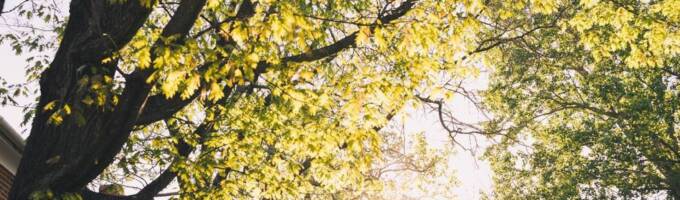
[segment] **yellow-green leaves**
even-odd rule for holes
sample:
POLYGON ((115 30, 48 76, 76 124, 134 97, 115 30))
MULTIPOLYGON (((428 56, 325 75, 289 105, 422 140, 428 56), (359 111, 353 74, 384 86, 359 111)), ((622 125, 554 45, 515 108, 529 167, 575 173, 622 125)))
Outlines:
POLYGON ((166 97, 167 98, 174 96, 178 89, 180 84, 185 77, 187 75, 183 72, 181 71, 171 71, 166 75, 160 88, 162 92, 166 97))
POLYGON ((224 97, 224 93, 222 87, 217 82, 213 82, 210 84, 210 88, 209 90, 208 99, 212 101, 216 101, 224 97))
POLYGON ((579 2, 582 7, 583 5, 583 8, 588 9, 593 7, 599 3, 601 1, 599 0, 582 0, 579 2))
POLYGON ((59 125, 63 122, 64 118, 70 115, 72 111, 71 112, 71 108, 68 104, 60 105, 57 108, 59 101, 58 103, 57 99, 46 104, 43 108, 43 112, 49 112, 53 113, 49 115, 49 119, 46 121, 50 124, 58 126, 59 125))
POLYGON ((223 2, 224 1, 216 0, 208 0, 206 4, 206 9, 217 9, 223 2))
POLYGON ((550 14, 557 11, 559 1, 557 0, 530 0, 530 10, 533 12, 543 14, 550 14))
POLYGON ((55 106, 57 102, 55 99, 54 101, 52 101, 46 104, 43 108, 44 111, 48 111, 54 109, 55 106))
POLYGON ((234 28, 230 30, 230 36, 239 46, 243 46, 247 45, 245 43, 247 40, 249 36, 248 33, 248 28, 242 23, 237 23, 233 25, 235 27, 234 28))
POLYGON ((129 46, 129 49, 123 49, 122 54, 125 54, 131 51, 131 55, 124 56, 124 59, 128 59, 135 63, 134 67, 137 68, 143 69, 147 68, 151 66, 151 42, 153 38, 146 37, 149 32, 141 32, 135 37, 134 37, 129 46))
POLYGON ((664 11, 658 6, 667 5, 667 1, 657 2, 652 5, 646 4, 614 4, 610 2, 586 1, 582 3, 585 9, 577 11, 572 19, 567 19, 570 27, 575 29, 581 38, 580 43, 584 48, 592 53, 593 59, 597 62, 621 59, 625 61, 627 67, 657 67, 663 64, 665 60, 678 54, 677 47, 677 31, 672 30, 673 24, 680 20, 676 15, 664 11))
MULTIPOLYGON (((663 177, 652 162, 638 162, 648 156, 663 160, 671 159, 673 150, 655 144, 669 142, 676 123, 665 120, 675 118, 677 113, 672 107, 676 107, 677 92, 672 88, 675 82, 665 80, 677 78, 678 63, 677 12, 673 14, 664 10, 676 9, 677 1, 556 1, 556 12, 545 8, 534 11, 535 7, 553 7, 534 3, 527 9, 536 15, 521 15, 526 11, 510 10, 515 15, 498 21, 495 25, 506 28, 489 29, 492 33, 511 36, 531 32, 524 37, 498 46, 501 52, 493 52, 489 66, 493 68, 490 87, 484 94, 486 108, 492 110, 497 119, 488 122, 485 130, 503 132, 502 142, 489 150, 486 156, 491 162, 495 173, 494 180, 496 184, 494 197, 502 199, 567 199, 589 197, 607 199, 611 198, 644 197, 667 192, 667 190, 643 190, 664 181, 653 181, 657 177, 663 177), (637 173, 621 173, 618 169, 636 169, 637 173), (509 32, 503 30, 509 27, 520 27, 509 32), (505 136, 519 138, 518 142, 505 136)), ((498 5, 492 4, 489 9, 505 9, 500 0, 498 5)))
POLYGON ((364 45, 368 43, 369 42, 369 38, 371 34, 371 30, 369 27, 363 26, 359 29, 359 32, 357 33, 356 42, 357 45, 364 45))
POLYGON ((199 74, 192 73, 186 80, 185 83, 184 82, 186 88, 185 88, 181 94, 181 98, 183 99, 187 99, 198 89, 199 89, 201 82, 201 78, 199 74))
MULTIPOLYGON (((189 138, 189 144, 200 146, 200 151, 175 166, 183 197, 221 199, 258 198, 298 199, 308 197, 328 198, 337 192, 382 189, 382 183, 368 176, 372 167, 380 161, 383 134, 378 131, 409 102, 418 91, 429 91, 447 79, 468 73, 461 73, 462 59, 474 46, 474 38, 483 28, 483 23, 473 16, 483 10, 483 1, 422 1, 397 19, 387 20, 386 16, 402 13, 394 10, 405 2, 361 1, 256 1, 253 14, 247 17, 235 16, 242 2, 221 2, 209 0, 208 5, 188 37, 179 42, 176 37, 159 38, 160 30, 171 16, 161 9, 154 11, 148 23, 119 54, 123 71, 149 70, 152 75, 145 81, 152 86, 152 94, 170 98, 188 99, 198 96, 191 105, 173 116, 183 135, 153 140, 151 147, 140 145, 135 147, 176 154, 176 149, 167 147, 182 138, 189 138), (208 137, 197 141, 193 132, 201 123, 209 123, 208 137), (210 183, 216 174, 223 175, 219 188, 210 183)), ((168 125, 156 125, 155 129, 145 130, 139 136, 164 135, 168 125)), ((148 159, 162 157, 164 153, 150 154, 148 159)), ((478 62, 478 57, 468 56, 469 63, 478 62)), ((357 193, 347 192, 344 197, 353 198, 357 193)), ((432 92, 438 96, 445 96, 444 92, 432 92)))

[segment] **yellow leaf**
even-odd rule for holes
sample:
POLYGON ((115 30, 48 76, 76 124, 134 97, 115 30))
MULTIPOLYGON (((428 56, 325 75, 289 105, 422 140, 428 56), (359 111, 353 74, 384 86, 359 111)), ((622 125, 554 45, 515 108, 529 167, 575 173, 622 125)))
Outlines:
POLYGON ((384 32, 382 29, 383 28, 376 28, 374 34, 375 37, 374 38, 376 44, 379 48, 383 50, 387 47, 387 43, 384 36, 385 33, 384 32))
POLYGON ((52 101, 46 104, 43 109, 45 111, 52 110, 54 107, 57 101, 55 100, 53 101, 52 101))
POLYGON ((211 85, 209 94, 208 99, 212 101, 216 101, 224 97, 224 92, 223 94, 222 88, 217 82, 213 82, 211 85))
POLYGON ((299 76, 301 76, 299 77, 305 80, 311 80, 314 75, 315 74, 309 71, 303 70, 305 71, 300 72, 299 76))
POLYGON ((87 96, 85 97, 80 101, 87 105, 92 105, 90 104, 94 103, 94 100, 89 96, 87 96))
POLYGON ((200 76, 197 74, 193 74, 186 80, 185 85, 186 87, 184 91, 182 92, 181 97, 183 99, 188 99, 198 88, 200 84, 200 76))
POLYGON ((357 34, 356 40, 356 44, 360 46, 364 44, 368 43, 369 38, 370 34, 370 28, 363 25, 357 34))
POLYGON ((64 108, 64 110, 67 115, 71 113, 71 109, 69 105, 68 104, 64 105, 63 110, 64 108))
POLYGON ((256 62, 260 61, 260 57, 257 54, 253 53, 251 54, 249 54, 246 58, 247 61, 250 62, 256 63, 256 62))

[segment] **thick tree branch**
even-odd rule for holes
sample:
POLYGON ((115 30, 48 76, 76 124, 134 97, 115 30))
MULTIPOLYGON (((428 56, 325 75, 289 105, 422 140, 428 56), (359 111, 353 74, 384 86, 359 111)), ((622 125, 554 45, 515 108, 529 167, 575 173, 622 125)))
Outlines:
MULTIPOLYGON (((144 124, 153 122, 170 116, 191 102, 197 96, 192 96, 192 98, 186 99, 179 99, 179 97, 169 99, 153 97, 149 98, 148 103, 150 107, 146 108, 135 124, 144 124), (158 115, 151 114, 152 112, 158 115)), ((282 58, 284 62, 307 62, 322 59, 335 54, 353 45, 356 41, 357 33, 354 33, 328 46, 312 50, 307 53, 282 58)), ((159 184, 150 184, 150 188, 139 192, 144 195, 149 196, 148 194, 156 194, 165 187, 165 183, 175 178, 176 174, 170 170, 165 170, 161 176, 153 182, 159 184)), ((400 6, 379 19, 382 24, 386 24, 404 15, 414 6, 416 1, 406 1, 400 6)), ((174 35, 167 33, 177 32, 181 32, 181 28, 172 28, 166 27, 163 32, 165 36, 174 35)), ((263 73, 269 65, 268 63, 259 63, 257 73, 263 73)), ((137 71, 132 75, 142 76, 138 80, 149 75, 143 71, 137 71)), ((173 18, 180 15, 179 9, 173 18)), ((180 25, 185 23, 178 21, 180 25)), ((394 115, 389 115, 389 119, 394 115)))
MULTIPOLYGON (((152 199, 155 197, 171 183, 177 177, 177 173, 171 168, 188 156, 195 148, 187 143, 183 140, 180 140, 175 146, 177 150, 178 154, 177 156, 158 177, 148 184, 143 187, 139 192, 133 195, 125 196, 117 196, 99 193, 85 189, 82 193, 85 199, 121 200, 141 200, 152 199)), ((206 121, 202 123, 194 130, 194 134, 198 135, 203 140, 207 135, 212 125, 211 123, 206 121)), ((172 127, 166 120, 166 124, 171 135, 175 136, 179 136, 180 134, 178 129, 172 127)))
POLYGON ((178 96, 173 97, 168 99, 161 94, 152 96, 148 98, 145 108, 136 122, 136 125, 145 125, 150 124, 169 117, 173 115, 180 110, 189 104, 194 100, 200 95, 200 91, 204 86, 206 84, 201 84, 202 87, 196 92, 188 98, 184 99, 178 96))
MULTIPOLYGON (((358 35, 358 31, 357 31, 327 46, 311 50, 301 54, 289 56, 282 58, 282 63, 291 62, 308 62, 320 60, 336 54, 350 47, 356 43, 356 39, 358 35)), ((379 17, 378 21, 382 24, 388 24, 406 14, 414 7, 418 0, 407 0, 398 7, 393 10, 389 11, 386 15, 379 17)), ((273 64, 262 61, 258 65, 255 71, 255 77, 253 82, 256 82, 260 74, 264 73, 273 64)), ((378 27, 374 25, 370 27, 371 31, 378 27)))
MULTIPOLYGON (((170 98, 167 98, 161 94, 150 97, 144 109, 136 123, 138 125, 145 125, 170 117, 196 99, 201 94, 196 91, 193 95, 186 99, 182 98, 178 95, 170 98)), ((197 35, 201 35, 208 31, 218 27, 224 23, 236 20, 246 20, 254 15, 255 5, 249 0, 244 0, 241 4, 235 16, 217 24, 211 25, 211 28, 199 32, 197 35)), ((214 62, 208 62, 199 67, 198 71, 203 72, 209 68, 214 62)), ((205 83, 201 83, 199 91, 205 88, 205 83)))
MULTIPOLYGON (((170 184, 175 178, 178 174, 171 168, 178 163, 182 161, 182 159, 188 157, 189 155, 195 148, 187 143, 183 140, 179 140, 178 144, 176 144, 178 155, 158 177, 150 183, 142 188, 138 193, 133 196, 137 199, 151 199, 158 194, 170 184)), ((208 129, 206 124, 202 124, 195 130, 196 134, 202 136, 206 134, 208 129)), ((179 130, 175 128, 170 128, 171 125, 166 122, 168 129, 171 133, 171 134, 176 136, 179 135, 179 130)))
MULTIPOLYGON (((144 70, 136 71, 132 73, 127 85, 120 98, 126 100, 118 105, 115 109, 115 120, 119 120, 122 125, 123 129, 111 135, 108 135, 98 141, 93 142, 98 162, 95 166, 96 170, 92 170, 89 178, 94 178, 105 168, 111 163, 126 141, 139 114, 143 108, 151 87, 146 83, 146 79, 154 69, 150 68, 144 70)), ((193 26, 199 14, 207 0, 183 0, 168 23, 164 28, 160 36, 164 37, 179 36, 175 42, 181 42, 193 26)), ((155 48, 161 48, 163 42, 157 41, 151 49, 153 54, 155 48)), ((116 128, 110 128, 116 130, 116 128)))
POLYGON ((244 0, 239 7, 239 8, 236 15, 232 17, 229 17, 221 21, 212 24, 207 28, 203 30, 200 31, 194 35, 192 37, 196 38, 201 36, 213 30, 218 30, 221 25, 229 23, 238 20, 246 20, 251 17, 255 14, 255 10, 256 4, 254 4, 249 0, 244 0))
MULTIPOLYGON (((281 60, 284 62, 307 62, 319 60, 334 55, 356 43, 358 32, 355 32, 327 46, 312 50, 308 52, 296 55, 285 57, 281 60)), ((387 24, 395 20, 404 15, 413 8, 417 1, 415 0, 410 0, 403 3, 397 8, 393 10, 386 15, 379 18, 378 20, 383 24, 387 24)), ((255 72, 255 82, 260 74, 264 73, 272 64, 265 62, 259 62, 255 72)), ((300 173, 303 173, 310 167, 312 158, 303 161, 303 167, 300 173)), ((213 179, 213 185, 220 185, 221 180, 225 178, 219 175, 213 179)), ((389 122, 394 117, 394 113, 390 113, 386 116, 389 122)), ((373 130, 379 131, 384 127, 374 127, 373 130)), ((339 148, 346 148, 346 145, 343 145, 339 148)), ((373 30, 375 26, 370 28, 373 30)))
MULTIPOLYGON (((198 95, 196 94, 187 99, 182 99, 178 96, 167 99, 161 95, 154 96, 149 99, 147 106, 137 122, 138 125, 145 125, 169 117, 193 101, 198 95)), ((283 63, 290 62, 310 62, 326 58, 348 48, 356 43, 356 38, 359 32, 355 32, 327 46, 316 49, 300 54, 285 57, 281 59, 283 63)), ((406 14, 416 4, 417 0, 410 0, 405 2, 401 5, 378 19, 381 24, 387 24, 406 14)), ((246 19, 253 15, 254 4, 249 1, 244 1, 241 5, 237 14, 233 19, 246 19)), ((272 64, 262 61, 256 66, 254 82, 256 82, 260 75, 266 71, 272 64)), ((211 29, 207 29, 201 32, 207 31, 211 29)), ((372 26, 371 29, 377 28, 372 26)), ((232 19, 224 21, 231 21, 232 19)))
MULTIPOLYGON (((151 87, 145 82, 146 76, 152 72, 148 69, 134 72, 129 79, 121 96, 122 101, 111 111, 102 111, 96 108, 85 108, 84 114, 93 117, 84 128, 72 121, 66 121, 57 127, 46 123, 50 113, 41 113, 35 117, 31 135, 28 140, 25 158, 21 166, 10 199, 27 199, 32 191, 48 189, 57 194, 69 192, 77 192, 98 175, 109 165, 127 140, 139 112, 143 107, 151 87), (34 145, 47 146, 48 151, 43 148, 29 148, 34 145), (60 142, 65 140, 82 140, 82 142, 60 142), (73 144, 65 146, 53 146, 56 144, 73 144), (37 180, 30 177, 42 177, 37 180)), ((127 1, 121 4, 113 4, 103 1, 73 1, 71 5, 71 16, 66 29, 64 38, 55 59, 41 79, 41 87, 42 95, 38 110, 49 101, 70 98, 77 103, 78 99, 69 94, 76 89, 73 85, 79 78, 75 68, 90 67, 97 67, 101 60, 119 49, 129 41, 149 15, 151 8, 143 6, 137 1, 127 1)), ((206 0, 183 0, 162 33, 163 37, 177 36, 181 38, 189 32, 206 0)), ((152 49, 158 48, 162 43, 157 41, 152 49)))
MULTIPOLYGON (((322 59, 335 54, 347 48, 356 43, 358 32, 355 32, 329 45, 321 48, 315 49, 305 53, 297 55, 286 57, 282 59, 285 62, 306 62, 318 60, 322 59)), ((379 18, 380 24, 388 24, 397 19, 405 15, 409 11, 413 8, 417 1, 415 0, 409 0, 400 5, 399 7, 393 10, 386 15, 379 18)), ((375 26, 371 26, 371 30, 375 29, 377 26, 373 25, 375 26)))
MULTIPOLYGON (((114 52, 120 50, 124 44, 128 43, 147 18, 153 8, 143 6, 137 1, 128 1, 112 4, 105 1, 72 1, 70 5, 70 17, 63 34, 60 46, 50 66, 42 73, 40 81, 41 96, 36 110, 43 111, 43 107, 48 103, 57 101, 62 105, 66 104, 77 105, 82 96, 77 91, 76 82, 86 75, 111 75, 115 70, 99 70, 98 74, 88 69, 111 67, 101 63, 101 59, 110 56, 114 52)), ((47 124, 52 112, 37 112, 32 125, 31 134, 27 139, 26 148, 10 194, 10 199, 27 199, 30 194, 37 190, 51 189, 54 193, 59 194, 65 192, 76 192, 91 180, 93 174, 99 170, 92 165, 98 161, 88 145, 84 145, 80 142, 68 142, 74 140, 78 141, 101 140, 98 135, 106 135, 116 129, 111 130, 108 126, 115 124, 107 123, 112 116, 110 112, 101 111, 97 108, 80 108, 79 112, 85 116, 99 116, 90 118, 87 126, 81 126, 69 119, 58 126, 47 124), (46 162, 48 159, 55 162, 46 162)))

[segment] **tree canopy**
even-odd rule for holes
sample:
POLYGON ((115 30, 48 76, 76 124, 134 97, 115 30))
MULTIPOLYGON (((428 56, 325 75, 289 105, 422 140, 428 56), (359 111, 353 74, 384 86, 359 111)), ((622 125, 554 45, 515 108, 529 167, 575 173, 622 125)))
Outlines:
POLYGON ((528 35, 515 42, 499 45, 503 53, 497 54, 490 86, 484 93, 485 105, 498 118, 486 124, 487 132, 503 134, 501 141, 488 151, 486 157, 492 161, 495 175, 495 197, 502 199, 566 199, 663 198, 680 199, 680 135, 678 131, 678 78, 680 45, 678 1, 582 1, 575 3, 558 3, 546 13, 528 16, 524 19, 533 23, 543 21, 551 25, 532 32, 536 26, 529 25, 522 28, 528 35))
MULTIPOLYGON (((25 111, 32 130, 9 199, 81 198, 88 199, 151 199, 175 181, 179 191, 173 195, 183 199, 322 199, 379 198, 389 179, 383 173, 396 170, 415 173, 419 180, 444 181, 448 188, 454 181, 439 179, 447 152, 433 151, 419 135, 408 149, 395 131, 384 128, 407 107, 419 104, 433 105, 445 130, 452 134, 474 134, 500 140, 485 153, 495 173, 494 199, 597 199, 647 197, 658 195, 680 199, 680 143, 676 120, 678 67, 680 1, 586 0, 445 0, 287 1, 265 0, 88 0, 68 1, 68 15, 56 3, 27 0, 5 11, 17 14, 18 25, 0 37, 17 52, 29 54, 28 81, 38 82, 40 96, 36 104, 25 111), (447 118, 442 107, 450 99, 466 92, 457 81, 480 74, 480 69, 490 69, 490 87, 482 93, 481 107, 493 114, 492 119, 478 127, 447 118), (92 191, 92 184, 117 182, 139 175, 150 180, 129 196, 118 196, 92 191)), ((16 103, 12 97, 30 92, 25 85, 3 84, 0 96, 3 103, 16 103)))
MULTIPOLYGON (((182 198, 261 198, 270 199, 351 197, 372 188, 370 171, 383 153, 381 129, 421 90, 425 91, 437 83, 439 74, 466 73, 459 61, 475 31, 477 23, 462 10, 463 2, 450 1, 366 1, 350 2, 322 1, 248 1, 187 0, 179 1, 128 0, 124 1, 70 1, 68 20, 52 4, 28 1, 17 6, 20 18, 44 21, 58 33, 58 47, 55 56, 40 57, 40 52, 49 52, 56 44, 55 39, 36 33, 41 30, 34 28, 2 35, 18 53, 25 51, 38 52, 38 56, 30 58, 29 76, 40 82, 40 97, 34 111, 27 114, 32 123, 23 159, 14 183, 10 199, 81 197, 87 199, 150 199, 176 179, 182 198), (156 177, 133 195, 118 197, 92 191, 86 187, 94 180, 109 180, 134 175, 149 166, 162 166, 162 170, 147 174, 156 177)), ((409 163, 412 170, 434 169, 426 158, 409 163)), ((427 153, 426 157, 438 160, 437 154, 427 153)))

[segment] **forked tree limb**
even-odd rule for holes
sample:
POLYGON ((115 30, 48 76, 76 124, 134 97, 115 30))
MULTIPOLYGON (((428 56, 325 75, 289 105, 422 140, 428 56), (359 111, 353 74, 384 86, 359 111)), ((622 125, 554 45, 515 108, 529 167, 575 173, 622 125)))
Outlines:
MULTIPOLYGON (((27 140, 26 148, 10 194, 10 199, 25 200, 33 193, 48 190, 57 195, 80 192, 88 183, 96 177, 111 163, 126 141, 145 102, 150 89, 143 78, 150 72, 146 71, 134 71, 121 96, 121 101, 110 110, 84 106, 77 108, 77 112, 86 120, 82 125, 72 120, 64 120, 60 125, 48 124, 53 111, 45 113, 43 107, 50 102, 57 102, 61 105, 78 105, 83 95, 79 94, 76 82, 86 75, 111 75, 116 70, 100 70, 94 73, 90 68, 112 67, 101 62, 128 43, 147 19, 153 8, 142 5, 139 1, 127 1, 112 4, 106 1, 90 0, 71 1, 70 17, 65 29, 63 38, 54 60, 42 75, 40 81, 41 95, 31 132, 27 140)), ((206 0, 183 0, 170 21, 164 28, 162 34, 166 37, 178 35, 180 39, 188 34, 206 0)))

